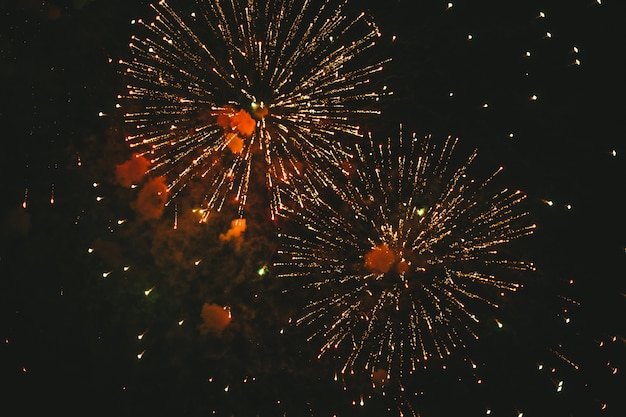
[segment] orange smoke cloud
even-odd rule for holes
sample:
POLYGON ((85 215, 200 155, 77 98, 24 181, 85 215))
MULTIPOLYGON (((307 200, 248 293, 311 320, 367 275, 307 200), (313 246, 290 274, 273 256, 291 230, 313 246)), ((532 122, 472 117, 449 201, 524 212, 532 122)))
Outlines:
POLYGON ((219 238, 223 241, 229 241, 241 237, 241 235, 246 229, 246 219, 236 219, 231 221, 231 228, 225 233, 220 234, 219 238))
POLYGON ((253 134, 256 127, 256 122, 249 113, 242 109, 237 112, 231 108, 226 108, 218 113, 217 120, 217 124, 222 127, 225 131, 227 133, 231 131, 237 131, 241 136, 248 137, 253 134))
POLYGON ((390 250, 386 244, 382 244, 373 248, 372 250, 365 255, 365 267, 375 273, 388 273, 395 261, 395 254, 390 250))
POLYGON ((244 143, 243 139, 236 134, 233 133, 228 135, 228 141, 227 145, 231 151, 232 152, 237 154, 241 153, 243 149, 244 143))
POLYGON ((373 372, 373 373, 371 377, 372 381, 376 387, 380 387, 385 385, 385 384, 388 380, 389 379, 387 371, 383 369, 378 369, 373 372))
POLYGON ((228 107, 224 109, 219 111, 217 118, 217 124, 221 127, 226 131, 232 130, 231 129, 231 124, 230 126, 231 117, 232 117, 234 113, 234 109, 228 107))
POLYGON ((164 177, 158 177, 147 181, 140 191, 136 200, 130 205, 134 210, 146 219, 156 219, 162 216, 167 199, 168 191, 164 177))
POLYGON ((201 334, 214 333, 219 334, 231 323, 231 317, 230 308, 220 306, 216 304, 212 304, 204 303, 201 312, 201 317, 203 322, 200 326, 201 334))
POLYGON ((238 132, 247 137, 252 135, 256 127, 256 121, 247 112, 242 109, 231 118, 231 127, 235 128, 238 132))
POLYGON ((116 180, 122 187, 130 187, 134 184, 141 182, 147 171, 150 162, 145 157, 138 155, 133 155, 130 159, 121 164, 116 166, 115 173, 116 180))
POLYGON ((402 274, 407 273, 410 269, 409 263, 403 260, 402 261, 398 263, 396 268, 398 273, 402 274))

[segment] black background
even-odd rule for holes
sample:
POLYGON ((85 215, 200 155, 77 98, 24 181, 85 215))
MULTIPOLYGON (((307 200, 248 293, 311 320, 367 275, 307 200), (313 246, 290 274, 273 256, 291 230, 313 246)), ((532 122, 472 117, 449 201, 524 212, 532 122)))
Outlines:
MULTIPOLYGON (((210 279, 202 274, 187 276, 184 285, 166 280, 151 302, 142 293, 164 267, 141 248, 120 247, 124 257, 144 269, 133 278, 101 279, 107 261, 90 257, 87 250, 97 238, 117 230, 111 221, 128 212, 122 203, 96 204, 92 182, 109 180, 114 166, 126 156, 115 102, 124 85, 115 62, 126 53, 133 18, 152 15, 147 2, 114 0, 35 1, 0 1, 1 155, 0 349, 3 407, 27 416, 41 411, 89 414, 142 415, 152 414, 261 416, 296 415, 383 415, 395 403, 358 380, 346 391, 331 379, 335 367, 331 358, 315 359, 315 348, 305 344, 299 328, 280 334, 293 301, 279 297, 276 284, 241 269, 270 261, 272 244, 263 239, 256 259, 243 262, 223 248, 213 249, 215 232, 197 244, 217 258, 215 269, 223 273, 239 262, 238 277, 204 286, 193 280, 210 279), (233 330, 221 338, 201 336, 193 325, 176 327, 179 316, 194 324, 207 294, 215 301, 234 306, 233 330), (351 406, 363 394, 367 406, 351 406), (149 328, 144 342, 135 336, 149 328), (27 209, 21 208, 27 190, 27 209)), ((456 383, 454 360, 447 371, 431 370, 406 390, 427 393, 413 400, 415 409, 426 415, 484 415, 487 408, 494 408, 492 415, 621 415, 625 411, 623 370, 612 376, 609 365, 624 365, 624 236, 623 207, 624 31, 617 2, 565 1, 458 2, 447 12, 445 1, 352 1, 371 13, 383 32, 382 43, 394 60, 383 70, 383 80, 395 93, 381 104, 382 116, 365 126, 379 136, 394 135, 400 122, 406 131, 460 136, 465 147, 478 147, 485 169, 505 165, 505 182, 526 192, 539 230, 517 248, 539 266, 521 298, 504 307, 504 313, 515 326, 502 336, 487 335, 488 343, 469 347, 463 354, 485 364, 483 391, 470 388, 466 379, 456 383), (571 313, 572 324, 563 326, 560 294, 581 302, 571 313), (562 347, 581 368, 573 372, 544 347, 562 347), (542 357, 560 369, 555 377, 533 371, 542 357), (557 394, 552 380, 565 379, 565 392, 557 394), (601 340, 611 346, 598 348, 601 340), (547 18, 535 18, 541 10, 547 18)), ((261 225, 247 233, 269 236, 271 226, 261 225)), ((147 227, 139 242, 160 227, 147 227)))

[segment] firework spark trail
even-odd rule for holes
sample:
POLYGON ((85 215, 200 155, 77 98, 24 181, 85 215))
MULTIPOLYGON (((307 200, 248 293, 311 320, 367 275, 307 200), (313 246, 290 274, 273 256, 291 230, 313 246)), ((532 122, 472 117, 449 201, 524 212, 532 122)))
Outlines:
POLYGON ((337 133, 360 136, 358 118, 379 113, 371 105, 387 91, 370 83, 370 77, 381 71, 384 60, 369 62, 361 56, 375 45, 381 33, 364 12, 353 17, 345 11, 347 2, 335 7, 328 1, 310 1, 270 0, 264 7, 245 0, 202 0, 197 2, 197 11, 183 17, 164 0, 152 6, 157 15, 153 21, 136 20, 141 35, 133 35, 130 45, 133 59, 120 61, 128 80, 127 93, 119 97, 125 100, 125 119, 131 132, 125 139, 132 150, 150 160, 150 175, 167 177, 169 194, 174 197, 195 178, 201 178, 206 190, 206 213, 220 209, 233 197, 242 218, 252 175, 256 175, 257 161, 263 161, 266 187, 271 190, 270 207, 273 219, 282 206, 280 187, 297 187, 292 178, 300 178, 308 189, 327 185, 331 180, 326 173, 327 167, 339 165, 346 155, 337 133), (243 134, 237 125, 226 129, 216 122, 220 114, 228 113, 231 118, 239 110, 246 111, 256 125, 251 134, 243 134), (233 141, 243 140, 243 144, 234 152, 233 141))
POLYGON ((534 228, 522 206, 525 196, 520 192, 506 189, 490 192, 492 181, 502 168, 482 182, 473 179, 468 171, 477 154, 473 151, 464 164, 454 169, 456 139, 450 137, 440 144, 428 137, 420 140, 414 135, 407 140, 400 132, 399 140, 377 145, 369 136, 369 144, 356 145, 356 171, 345 171, 347 186, 335 188, 341 201, 347 203, 345 209, 339 204, 305 201, 302 208, 287 211, 282 215, 296 220, 304 233, 281 233, 283 244, 276 266, 279 277, 300 280, 309 291, 310 301, 295 323, 315 329, 309 340, 321 340, 320 356, 344 343, 350 345, 342 370, 349 373, 361 365, 372 372, 381 368, 394 375, 415 370, 419 362, 435 357, 444 358, 456 348, 464 348, 467 337, 478 338, 478 318, 484 311, 493 312, 504 292, 514 292, 522 286, 506 270, 534 270, 533 263, 508 259, 498 250, 512 240, 532 233, 534 228))

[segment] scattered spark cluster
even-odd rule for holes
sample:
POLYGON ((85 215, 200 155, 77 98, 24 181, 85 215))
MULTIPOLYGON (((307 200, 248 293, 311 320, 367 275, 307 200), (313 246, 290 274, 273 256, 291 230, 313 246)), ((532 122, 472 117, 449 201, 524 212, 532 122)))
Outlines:
POLYGON ((457 140, 451 137, 439 142, 428 137, 420 139, 414 134, 408 139, 400 133, 399 139, 376 144, 370 135, 370 143, 357 145, 355 163, 346 171, 347 188, 338 188, 341 200, 348 206, 309 200, 289 213, 302 226, 302 233, 282 233, 284 245, 280 252, 282 259, 274 265, 279 277, 298 279, 308 290, 309 303, 295 324, 310 326, 313 332, 310 339, 321 340, 320 355, 345 345, 349 351, 344 357, 343 373, 365 368, 373 374, 380 368, 395 376, 414 371, 424 361, 434 358, 446 358, 457 348, 465 348, 468 339, 478 339, 480 321, 500 323, 493 315, 504 295, 516 291, 522 286, 506 270, 525 271, 535 270, 529 261, 508 259, 505 244, 520 237, 532 234, 534 227, 523 207, 525 196, 522 192, 505 188, 492 191, 492 183, 501 168, 483 180, 475 179, 470 170, 478 152, 472 152, 464 163, 457 166, 455 151, 457 140))
POLYGON ((374 48, 381 35, 376 25, 364 12, 352 16, 344 3, 337 6, 329 0, 317 2, 306 1, 274 0, 261 4, 243 0, 227 1, 197 1, 196 10, 185 17, 164 1, 152 6, 157 16, 151 21, 139 19, 132 22, 140 28, 130 42, 132 58, 120 61, 128 80, 127 94, 120 95, 127 125, 131 131, 126 140, 132 151, 150 161, 149 175, 165 176, 171 198, 195 180, 200 180, 206 194, 204 203, 207 213, 221 209, 226 201, 234 200, 242 217, 249 190, 257 178, 265 178, 265 184, 271 192, 271 210, 273 218, 281 206, 279 186, 293 187, 292 177, 302 178, 311 186, 328 182, 324 169, 343 159, 342 135, 361 136, 358 121, 360 117, 379 113, 373 106, 380 97, 390 93, 369 79, 382 70, 384 59, 372 61, 364 58, 364 52, 374 48))

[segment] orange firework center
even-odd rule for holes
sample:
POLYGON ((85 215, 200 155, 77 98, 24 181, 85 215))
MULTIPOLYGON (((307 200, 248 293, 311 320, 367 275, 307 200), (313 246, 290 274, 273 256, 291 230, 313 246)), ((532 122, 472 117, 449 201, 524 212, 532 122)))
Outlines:
POLYGON ((408 263, 403 259, 396 252, 389 248, 387 244, 383 242, 383 244, 376 246, 365 255, 365 267, 374 273, 383 274, 387 273, 393 270, 398 273, 402 274, 408 271, 409 267, 408 263))
POLYGON ((370 271, 377 274, 382 274, 393 273, 403 275, 408 274, 414 278, 421 277, 420 279, 424 278, 423 274, 426 270, 427 265, 432 265, 432 254, 420 254, 410 251, 407 252, 401 248, 391 248, 385 243, 373 247, 365 256, 365 267, 370 271))

